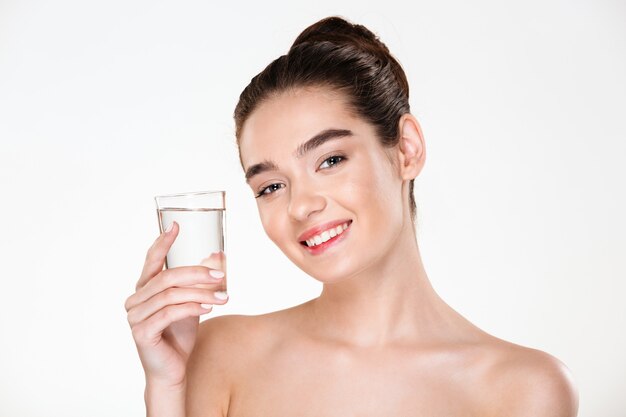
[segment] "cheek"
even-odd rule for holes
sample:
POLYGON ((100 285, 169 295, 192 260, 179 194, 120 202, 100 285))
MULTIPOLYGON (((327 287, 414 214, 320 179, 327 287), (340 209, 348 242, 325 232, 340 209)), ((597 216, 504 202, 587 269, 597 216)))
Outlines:
POLYGON ((396 197, 396 185, 392 178, 390 170, 381 161, 369 161, 369 163, 364 164, 356 171, 351 173, 349 178, 345 178, 348 186, 346 192, 354 200, 367 205, 365 208, 377 209, 381 210, 393 203, 396 197))
POLYGON ((369 233, 379 233, 383 230, 393 230, 393 224, 402 223, 402 181, 394 177, 393 173, 384 161, 371 161, 370 165, 365 163, 364 168, 350 178, 349 183, 344 191, 344 195, 351 200, 352 206, 366 217, 361 220, 365 221, 369 233))
POLYGON ((281 223, 283 216, 283 209, 276 204, 266 205, 263 206, 259 205, 258 210, 261 222, 265 232, 272 242, 278 245, 281 235, 278 231, 285 230, 285 227, 281 223))

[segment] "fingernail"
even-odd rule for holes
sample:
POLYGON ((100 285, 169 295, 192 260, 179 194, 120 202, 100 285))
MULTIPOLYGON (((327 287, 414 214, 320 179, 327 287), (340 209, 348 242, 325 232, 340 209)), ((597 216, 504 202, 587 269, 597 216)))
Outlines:
POLYGON ((217 270, 211 269, 209 272, 210 275, 215 278, 219 279, 224 277, 225 276, 224 272, 217 270))
POLYGON ((173 226, 173 222, 171 223, 167 226, 167 227, 164 232, 167 233, 168 233, 172 230, 173 226))
POLYGON ((215 292, 214 294, 217 299, 224 300, 228 299, 228 295, 226 292, 220 291, 219 292, 215 292))
POLYGON ((202 303, 201 306, 202 308, 206 309, 210 309, 214 306, 211 304, 206 304, 202 303))

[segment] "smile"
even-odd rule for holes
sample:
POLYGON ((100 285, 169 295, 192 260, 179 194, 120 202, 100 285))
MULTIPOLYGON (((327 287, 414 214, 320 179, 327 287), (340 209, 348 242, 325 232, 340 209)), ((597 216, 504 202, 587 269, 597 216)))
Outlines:
POLYGON ((312 247, 320 245, 341 234, 347 229, 350 222, 347 222, 342 224, 324 231, 323 232, 308 239, 305 242, 308 247, 312 247))

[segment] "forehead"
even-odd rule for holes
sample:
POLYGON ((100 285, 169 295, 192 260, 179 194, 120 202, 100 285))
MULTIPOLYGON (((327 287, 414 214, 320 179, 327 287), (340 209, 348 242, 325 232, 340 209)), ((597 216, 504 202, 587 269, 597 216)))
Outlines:
POLYGON ((250 115, 243 126, 240 138, 240 153, 244 168, 276 151, 293 152, 300 143, 326 129, 349 129, 362 123, 349 108, 346 98, 340 93, 321 88, 301 88, 284 92, 263 101, 250 115))

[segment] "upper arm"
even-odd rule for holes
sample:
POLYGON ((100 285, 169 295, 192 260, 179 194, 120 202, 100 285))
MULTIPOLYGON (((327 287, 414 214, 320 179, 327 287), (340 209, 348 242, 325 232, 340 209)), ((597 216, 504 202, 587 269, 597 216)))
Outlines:
POLYGON ((558 359, 542 351, 531 349, 524 354, 513 357, 499 368, 498 386, 497 391, 501 398, 495 401, 499 406, 496 415, 505 415, 513 417, 576 417, 578 412, 578 392, 570 370, 558 359))
POLYGON ((231 387, 231 373, 229 369, 232 363, 231 350, 227 348, 231 344, 230 337, 232 316, 219 316, 204 321, 199 325, 196 343, 188 361, 187 368, 186 403, 186 416, 191 417, 223 417, 227 416, 231 387))

